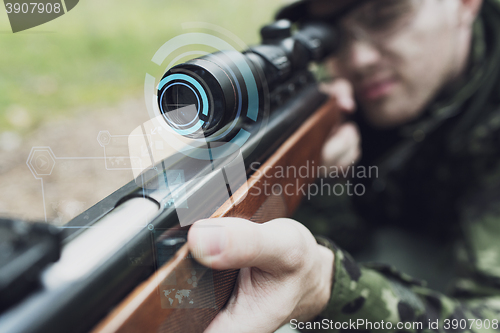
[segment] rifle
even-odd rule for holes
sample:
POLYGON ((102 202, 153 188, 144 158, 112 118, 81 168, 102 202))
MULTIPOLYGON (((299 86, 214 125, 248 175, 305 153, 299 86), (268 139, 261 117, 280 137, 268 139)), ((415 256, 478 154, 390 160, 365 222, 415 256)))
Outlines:
POLYGON ((283 177, 275 175, 278 168, 309 168, 319 163, 321 147, 331 129, 341 121, 334 101, 319 92, 316 80, 308 69, 310 62, 320 61, 333 52, 337 41, 333 29, 320 23, 306 23, 292 36, 290 21, 280 20, 261 29, 263 43, 239 54, 222 52, 189 61, 167 71, 159 86, 158 102, 161 113, 153 124, 168 122, 171 129, 187 139, 205 143, 210 153, 209 160, 190 154, 198 154, 198 146, 161 160, 152 152, 153 140, 142 125, 136 138, 149 149, 146 159, 151 165, 142 169, 135 179, 69 222, 63 232, 60 259, 42 269, 38 288, 9 306, 0 316, 0 330, 10 332, 127 332, 144 331, 181 332, 202 332, 225 304, 232 293, 239 270, 218 271, 199 265, 185 243, 190 224, 201 218, 229 216, 245 218, 260 223, 276 218, 290 216, 300 203, 304 185, 312 183, 316 175, 310 171, 305 178, 286 172, 283 177), (174 170, 183 170, 182 181, 175 186, 168 173, 174 170), (258 108, 251 122, 244 118, 239 107, 246 108, 248 118, 252 108, 258 108), (244 173, 243 181, 229 171, 234 168, 244 173), (242 144, 238 146, 238 133, 249 133, 242 144), (225 134, 223 141, 207 139, 225 134), (280 193, 270 190, 274 187, 283 189, 280 193), (220 157, 217 161, 212 155, 217 151, 220 157), (195 130, 188 124, 200 124, 195 130))

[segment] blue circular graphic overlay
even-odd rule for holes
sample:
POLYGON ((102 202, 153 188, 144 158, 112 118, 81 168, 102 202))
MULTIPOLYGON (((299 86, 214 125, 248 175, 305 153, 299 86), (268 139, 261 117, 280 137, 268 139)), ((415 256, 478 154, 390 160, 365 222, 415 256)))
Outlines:
MULTIPOLYGON (((161 80, 158 86, 158 90, 161 90, 165 85, 174 80, 180 80, 186 81, 192 84, 196 89, 201 97, 202 101, 202 114, 208 117, 208 98, 206 93, 200 83, 190 76, 183 74, 176 73, 168 76, 161 80)), ((192 127, 184 130, 176 128, 172 125, 171 127, 174 131, 181 135, 189 135, 194 133, 202 127, 204 122, 200 120, 192 127)), ((161 112, 164 116, 164 111, 162 106, 160 104, 161 112)), ((199 104, 198 94, 196 94, 193 89, 199 104)), ((183 84, 184 85, 188 87, 192 90, 192 88, 186 84, 183 84)), ((173 83, 174 84, 182 84, 182 82, 173 83)), ((170 123, 165 116, 163 117, 170 123)), ((162 94, 168 89, 167 87, 162 94)), ((200 111, 198 106, 198 108, 198 114, 200 111)))

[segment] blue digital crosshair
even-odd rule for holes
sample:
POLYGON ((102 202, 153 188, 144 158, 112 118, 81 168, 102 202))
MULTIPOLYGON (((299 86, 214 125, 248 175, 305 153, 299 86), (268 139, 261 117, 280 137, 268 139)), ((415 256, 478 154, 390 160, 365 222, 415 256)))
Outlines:
POLYGON ((179 134, 184 136, 192 134, 201 129, 205 122, 199 117, 201 107, 201 114, 208 118, 208 97, 204 89, 199 82, 192 77, 185 74, 175 73, 167 76, 161 80, 157 88, 161 90, 164 86, 173 81, 179 81, 170 84, 164 89, 159 99, 163 99, 164 95, 171 87, 178 86, 184 86, 191 90, 196 97, 197 101, 197 112, 193 119, 189 122, 184 124, 180 124, 174 123, 167 117, 167 113, 164 109, 162 103, 160 103, 160 109, 163 116, 172 129, 179 134), (190 125, 194 123, 194 125, 186 129, 178 128, 190 125), (189 82, 191 85, 187 84, 181 81, 189 82), (201 104, 200 101, 200 96, 201 98, 201 104))

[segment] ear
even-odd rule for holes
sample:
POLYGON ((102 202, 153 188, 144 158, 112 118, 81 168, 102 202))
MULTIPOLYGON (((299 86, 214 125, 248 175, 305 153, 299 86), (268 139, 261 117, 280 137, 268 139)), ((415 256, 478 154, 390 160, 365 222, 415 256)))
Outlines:
POLYGON ((460 12, 460 20, 461 24, 469 26, 471 26, 477 16, 483 2, 483 0, 460 0, 461 5, 460 12))

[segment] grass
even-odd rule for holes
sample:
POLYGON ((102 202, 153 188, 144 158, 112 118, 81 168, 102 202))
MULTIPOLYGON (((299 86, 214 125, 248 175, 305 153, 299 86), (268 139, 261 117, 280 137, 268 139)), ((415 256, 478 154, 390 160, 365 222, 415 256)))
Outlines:
POLYGON ((151 58, 159 47, 168 40, 184 32, 181 25, 185 22, 205 22, 215 24, 231 32, 249 45, 259 42, 258 31, 263 24, 270 22, 276 9, 283 5, 283 0, 169 0, 165 1, 153 0, 134 1, 130 0, 82 0, 73 10, 55 20, 24 32, 12 34, 6 12, 0 13, 0 131, 11 130, 25 135, 41 122, 53 117, 70 116, 84 106, 111 105, 132 96, 142 97, 145 72, 159 77, 164 70, 151 62, 151 58))

